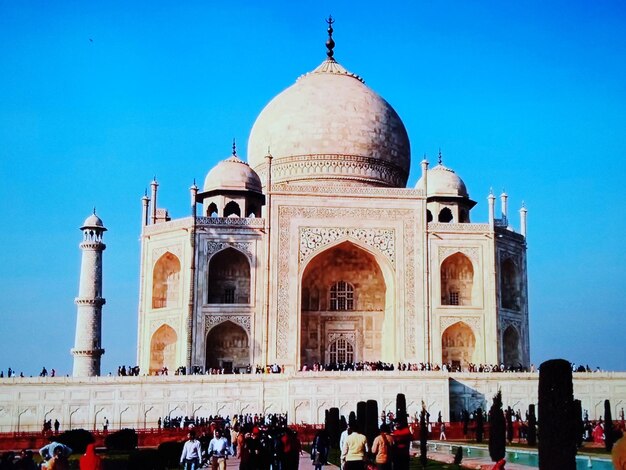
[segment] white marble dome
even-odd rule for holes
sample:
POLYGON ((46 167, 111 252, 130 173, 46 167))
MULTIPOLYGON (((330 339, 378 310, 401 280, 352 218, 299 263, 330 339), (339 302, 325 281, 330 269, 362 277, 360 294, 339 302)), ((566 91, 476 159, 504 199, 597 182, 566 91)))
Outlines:
POLYGON ((410 144, 406 130, 400 118, 391 105, 364 84, 361 78, 349 72, 332 59, 327 59, 313 71, 300 77, 296 83, 279 94, 262 110, 251 131, 248 144, 248 161, 251 167, 264 176, 268 149, 272 157, 272 177, 274 183, 285 182, 305 184, 319 184, 324 181, 345 184, 361 184, 394 187, 405 187, 410 167, 410 144))
POLYGON ((81 229, 90 228, 100 228, 105 230, 103 222, 96 214, 94 209, 94 212, 86 218, 82 226, 81 225, 81 229))
POLYGON ((262 186, 258 175, 250 166, 235 155, 232 156, 220 162, 208 172, 204 182, 203 192, 215 190, 233 190, 262 192, 262 186))
MULTIPOLYGON (((446 167, 440 163, 428 171, 427 190, 427 196, 460 197, 469 198, 466 186, 462 179, 451 169, 446 167)), ((423 178, 420 178, 415 187, 423 190, 423 178)))

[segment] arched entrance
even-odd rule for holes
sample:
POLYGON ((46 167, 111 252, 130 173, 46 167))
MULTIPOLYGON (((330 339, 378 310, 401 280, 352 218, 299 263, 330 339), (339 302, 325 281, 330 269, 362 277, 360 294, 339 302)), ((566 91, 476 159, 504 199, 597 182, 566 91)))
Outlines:
POLYGON ((510 326, 504 331, 503 338, 503 361, 506 367, 510 366, 515 367, 522 365, 520 350, 520 344, 518 331, 514 326, 510 326))
POLYGON ((474 334, 469 326, 462 322, 457 322, 446 329, 442 336, 442 363, 451 363, 453 367, 464 366, 473 361, 473 357, 475 349, 475 338, 474 334))
POLYGON ((179 258, 169 252, 165 252, 158 260, 155 264, 153 271, 153 278, 152 307, 153 309, 173 307, 177 306, 179 296, 180 276, 181 265, 179 258))
MULTIPOLYGON (((373 255, 352 242, 347 241, 329 248, 312 259, 304 270, 301 285, 301 322, 300 355, 301 365, 313 366, 314 363, 349 362, 391 360, 389 352, 394 350, 392 344, 386 349, 385 339, 386 323, 386 309, 391 306, 387 298, 387 286, 380 266, 373 255)), ((388 343, 394 342, 388 339, 388 343)))
POLYGON ((177 335, 173 328, 167 325, 162 325, 152 336, 150 347, 150 373, 153 374, 161 371, 165 368, 172 372, 176 369, 176 351, 177 335))
POLYGON ((518 270, 513 260, 508 258, 501 263, 500 277, 501 299, 502 307, 507 309, 518 310, 520 309, 520 286, 518 270))
POLYGON ((250 354, 249 339, 245 330, 240 326, 230 321, 226 321, 212 328, 207 335, 206 344, 206 369, 216 368, 223 369, 228 373, 247 367, 250 363, 250 354))
POLYGON ((227 248, 211 256, 209 264, 208 287, 208 297, 207 302, 210 304, 248 304, 250 300, 250 264, 247 257, 238 250, 231 248, 227 248))

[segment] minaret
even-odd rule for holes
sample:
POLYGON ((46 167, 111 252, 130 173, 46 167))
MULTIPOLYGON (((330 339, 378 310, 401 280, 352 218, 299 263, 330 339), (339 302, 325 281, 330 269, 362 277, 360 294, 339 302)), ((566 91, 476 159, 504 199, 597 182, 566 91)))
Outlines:
POLYGON ((103 233, 107 230, 104 226, 102 220, 95 214, 95 207, 93 214, 88 217, 81 228, 83 235, 83 242, 79 245, 82 252, 82 256, 79 289, 79 294, 75 301, 77 308, 77 316, 75 340, 75 345, 71 351, 74 357, 73 376, 77 377, 96 376, 100 375, 100 360, 104 350, 101 346, 101 313, 105 300, 102 296, 102 253, 106 247, 102 240, 103 233))

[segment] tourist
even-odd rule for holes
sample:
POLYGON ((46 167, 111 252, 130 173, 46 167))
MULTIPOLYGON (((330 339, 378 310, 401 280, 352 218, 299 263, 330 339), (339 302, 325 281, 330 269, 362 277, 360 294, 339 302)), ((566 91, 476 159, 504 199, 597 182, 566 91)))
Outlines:
POLYGON ((95 449, 95 444, 91 443, 87 446, 85 454, 81 457, 79 466, 80 470, 101 470, 102 468, 101 458, 96 454, 95 449))
MULTIPOLYGON (((38 451, 43 461, 42 468, 50 468, 45 465, 53 459, 55 455, 60 455, 66 458, 72 453, 72 449, 65 445, 58 442, 52 441, 51 443, 43 447, 38 451)), ((62 459, 58 458, 57 457, 57 461, 62 459)))
POLYGON ((412 437, 410 430, 405 422, 398 420, 392 435, 394 440, 393 465, 394 470, 408 470, 410 457, 410 448, 412 437))
POLYGON ((375 462, 378 470, 390 470, 392 466, 392 460, 391 456, 394 443, 392 436, 389 434, 390 430, 387 424, 381 425, 379 435, 374 439, 372 447, 372 452, 375 456, 375 462))
POLYGON ((226 470, 226 460, 230 453, 230 447, 226 438, 222 434, 221 430, 218 427, 214 432, 214 438, 210 441, 207 453, 210 459, 212 470, 226 470))
POLYGON ((65 446, 60 445, 53 448, 52 453, 52 457, 47 461, 46 470, 69 470, 69 465, 68 458, 69 454, 67 454, 64 448, 65 446))
POLYGON ((311 457, 315 470, 321 470, 323 465, 327 465, 328 456, 330 448, 330 437, 328 433, 325 429, 322 429, 317 432, 312 445, 311 457))
POLYGON ((200 442, 196 438, 195 431, 190 431, 188 434, 188 439, 183 446, 183 450, 181 454, 180 461, 181 465, 184 465, 184 470, 196 470, 200 468, 201 449, 200 442))
POLYGON ((27 449, 23 449, 20 454, 20 458, 15 464, 14 468, 17 470, 37 470, 38 467, 33 458, 33 452, 27 449))
POLYGON ((367 447, 367 440, 365 436, 357 431, 355 422, 351 422, 348 427, 348 433, 341 451, 341 462, 342 460, 344 470, 363 470, 365 467, 365 457, 368 450, 367 447))

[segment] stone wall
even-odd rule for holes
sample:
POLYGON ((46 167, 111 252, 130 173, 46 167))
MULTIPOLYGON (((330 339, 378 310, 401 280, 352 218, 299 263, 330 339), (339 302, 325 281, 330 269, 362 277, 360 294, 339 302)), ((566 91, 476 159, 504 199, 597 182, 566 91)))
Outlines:
MULTIPOLYGON (((337 406, 344 415, 355 409, 358 401, 373 399, 378 400, 379 410, 395 410, 396 393, 406 394, 408 414, 413 417, 419 410, 423 399, 434 418, 440 410, 444 419, 449 419, 450 411, 464 405, 470 410, 476 405, 485 407, 500 387, 503 393, 504 405, 525 411, 529 403, 536 403, 538 374, 449 374, 442 372, 381 371, 377 372, 300 372, 292 374, 182 376, 55 378, 24 378, 0 379, 0 432, 40 430, 43 419, 59 419, 62 430, 70 428, 100 429, 105 416, 109 421, 111 430, 121 427, 155 427, 159 416, 207 416, 218 414, 287 412, 291 423, 323 423, 325 409, 337 406)), ((619 416, 619 411, 626 402, 626 373, 575 373, 574 391, 593 420, 603 413, 602 402, 609 397, 614 408, 614 417, 619 416)))

